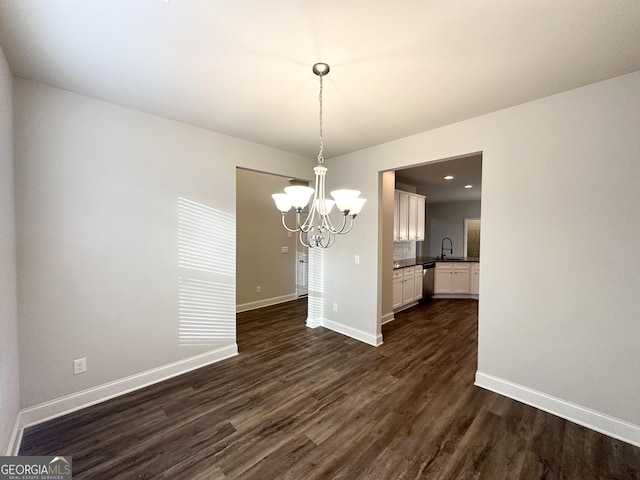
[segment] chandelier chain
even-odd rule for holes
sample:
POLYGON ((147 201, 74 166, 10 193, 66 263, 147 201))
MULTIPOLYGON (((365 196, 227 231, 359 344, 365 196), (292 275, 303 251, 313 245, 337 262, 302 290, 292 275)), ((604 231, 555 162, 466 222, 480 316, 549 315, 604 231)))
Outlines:
POLYGON ((323 76, 325 75, 320 74, 319 77, 320 86, 319 93, 319 151, 317 159, 320 166, 324 163, 323 152, 323 76))

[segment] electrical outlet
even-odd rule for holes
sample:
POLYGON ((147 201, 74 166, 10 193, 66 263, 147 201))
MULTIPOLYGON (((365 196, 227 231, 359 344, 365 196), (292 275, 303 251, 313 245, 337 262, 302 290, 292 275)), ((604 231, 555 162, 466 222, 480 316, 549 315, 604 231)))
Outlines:
POLYGON ((338 305, 337 303, 333 303, 333 311, 336 312, 338 311, 338 305))
POLYGON ((258 286, 256 288, 256 293, 259 294, 261 293, 261 288, 262 287, 258 286))
POLYGON ((284 254, 288 253, 288 247, 284 246, 282 247, 281 248, 281 253, 284 254))
POLYGON ((87 370, 87 359, 85 358, 81 358, 73 361, 73 371, 74 375, 75 375, 86 372, 87 370))

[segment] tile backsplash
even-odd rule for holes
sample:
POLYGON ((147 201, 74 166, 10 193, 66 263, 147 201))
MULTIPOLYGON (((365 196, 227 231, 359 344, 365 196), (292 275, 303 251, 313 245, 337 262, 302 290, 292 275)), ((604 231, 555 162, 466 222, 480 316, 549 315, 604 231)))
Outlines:
POLYGON ((393 261, 407 259, 416 257, 416 242, 394 242, 393 261))

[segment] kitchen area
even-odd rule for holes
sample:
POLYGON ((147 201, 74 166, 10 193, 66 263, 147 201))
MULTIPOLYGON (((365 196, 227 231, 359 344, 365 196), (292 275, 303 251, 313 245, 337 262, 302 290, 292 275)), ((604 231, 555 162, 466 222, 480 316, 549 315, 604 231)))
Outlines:
POLYGON ((478 299, 480 275, 480 230, 481 226, 480 209, 482 157, 480 153, 456 159, 395 171, 393 198, 393 258, 391 308, 396 313, 431 299, 446 298, 471 298, 478 299))

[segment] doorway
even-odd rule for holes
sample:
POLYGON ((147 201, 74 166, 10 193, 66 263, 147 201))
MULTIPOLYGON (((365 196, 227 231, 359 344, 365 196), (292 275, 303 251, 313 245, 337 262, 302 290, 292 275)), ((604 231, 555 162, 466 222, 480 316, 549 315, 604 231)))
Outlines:
MULTIPOLYGON (((285 302, 297 299, 308 284, 308 276, 306 269, 308 262, 304 251, 299 249, 295 234, 288 232, 283 228, 281 216, 271 198, 271 194, 279 192, 292 181, 287 177, 245 169, 236 168, 236 311, 245 311, 285 302)), ((289 212, 284 218, 289 226, 295 223, 294 212, 289 212)))
MULTIPOLYGON (((436 261, 442 251, 442 239, 446 237, 452 240, 453 253, 448 253, 448 257, 467 257, 468 243, 465 219, 481 219, 482 167, 482 151, 459 156, 380 173, 382 222, 380 226, 381 232, 381 256, 383 260, 384 270, 380 272, 382 291, 380 295, 381 311, 381 324, 394 319, 392 295, 393 288, 392 263, 384 260, 392 257, 394 263, 405 264, 399 260, 436 261), (395 189, 424 196, 426 204, 424 241, 411 242, 408 247, 394 241, 393 232, 394 216, 393 193, 395 189)), ((476 253, 479 259, 479 241, 476 253)), ((478 240, 480 235, 478 227, 477 232, 478 240)))

